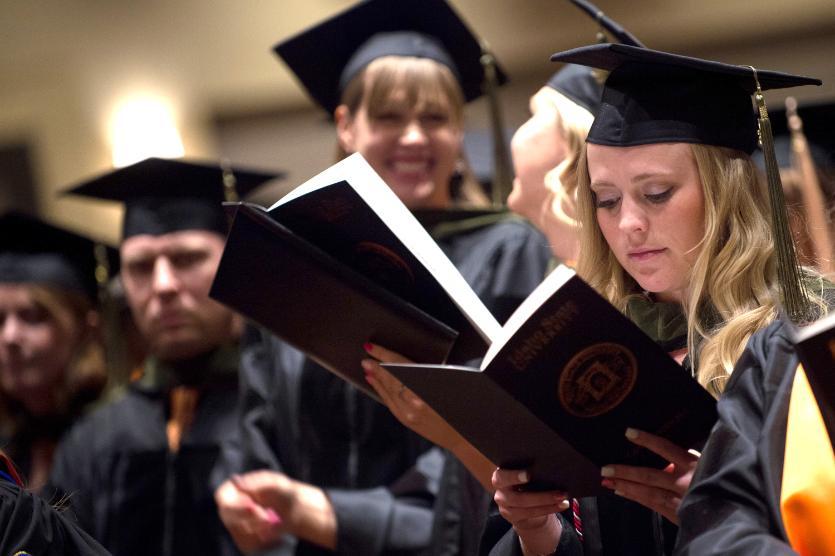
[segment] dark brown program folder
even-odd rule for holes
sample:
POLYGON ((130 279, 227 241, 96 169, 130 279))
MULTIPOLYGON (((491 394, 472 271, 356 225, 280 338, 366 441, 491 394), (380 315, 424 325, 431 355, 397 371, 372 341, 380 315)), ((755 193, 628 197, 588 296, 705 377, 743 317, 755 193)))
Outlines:
POLYGON ((459 364, 481 356, 501 327, 426 230, 358 153, 340 161, 293 190, 268 209, 245 203, 225 204, 232 223, 210 295, 264 327, 375 398, 360 366, 365 341, 378 343, 416 361, 459 364))
POLYGON ((389 347, 415 360, 428 361, 445 361, 457 337, 456 331, 376 284, 298 236, 276 221, 261 207, 240 203, 232 207, 234 218, 220 265, 211 290, 212 296, 306 353, 319 363, 376 398, 375 394, 365 380, 360 360, 367 356, 361 348, 369 340, 389 347))
POLYGON ((696 448, 707 438, 716 419, 715 400, 691 376, 641 330, 567 268, 561 267, 546 279, 505 326, 508 336, 491 347, 480 369, 446 365, 383 365, 431 406, 491 461, 505 468, 530 468, 533 488, 562 488, 575 497, 602 493, 600 467, 612 463, 660 467, 667 463, 651 452, 628 441, 623 434, 629 426, 665 437, 682 447, 696 448))

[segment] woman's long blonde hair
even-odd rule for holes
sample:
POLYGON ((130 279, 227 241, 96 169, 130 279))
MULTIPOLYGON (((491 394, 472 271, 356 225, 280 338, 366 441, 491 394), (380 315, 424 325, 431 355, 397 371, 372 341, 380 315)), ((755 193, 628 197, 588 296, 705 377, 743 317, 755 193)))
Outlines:
MULTIPOLYGON (((691 150, 696 162, 704 193, 705 231, 692 271, 683 308, 687 319, 687 347, 699 382, 716 396, 720 394, 750 336, 776 319, 779 295, 776 272, 776 261, 767 189, 750 157, 742 152, 727 148, 693 144, 691 150)), ((596 211, 584 149, 578 168, 578 212, 580 221, 591 224, 582 226, 578 273, 611 302, 624 311, 631 297, 643 294, 638 284, 619 264, 596 223, 596 211)))
MULTIPOLYGON (((462 130, 464 125, 464 96, 459 83, 450 69, 434 60, 423 58, 395 56, 384 56, 374 60, 349 82, 342 95, 341 104, 347 107, 352 118, 362 106, 366 106, 369 118, 374 119, 384 112, 391 103, 393 92, 404 92, 406 103, 419 109, 426 107, 437 107, 449 112, 451 125, 462 130)), ((455 191, 451 191, 454 203, 460 206, 488 206, 489 200, 474 176, 461 148, 459 163, 460 185, 453 184, 455 191)), ((337 160, 344 158, 348 154, 338 143, 337 148, 337 160)))

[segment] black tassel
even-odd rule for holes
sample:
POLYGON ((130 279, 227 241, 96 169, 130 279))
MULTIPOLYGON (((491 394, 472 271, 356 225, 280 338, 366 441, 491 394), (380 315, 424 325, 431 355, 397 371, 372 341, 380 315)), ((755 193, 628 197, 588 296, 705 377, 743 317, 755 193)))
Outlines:
POLYGON ((755 97, 759 115, 759 138, 765 162, 771 208, 772 226, 774 243, 777 254, 777 263, 778 281, 781 289, 782 301, 788 315, 796 323, 807 319, 809 306, 807 293, 802 277, 803 273, 796 256, 789 226, 789 221, 779 169, 774 150, 772 131, 764 99, 754 70, 756 85, 755 97))

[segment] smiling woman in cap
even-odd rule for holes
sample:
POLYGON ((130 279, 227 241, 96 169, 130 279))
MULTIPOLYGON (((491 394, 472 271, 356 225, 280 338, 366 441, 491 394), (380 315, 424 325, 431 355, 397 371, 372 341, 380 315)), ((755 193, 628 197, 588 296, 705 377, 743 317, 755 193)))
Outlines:
MULTIPOLYGON (((758 123, 750 97, 762 90, 820 83, 815 79, 697 59, 626 45, 609 44, 584 47, 553 55, 552 60, 590 66, 610 72, 603 90, 601 106, 588 135, 586 152, 579 165, 578 218, 582 225, 578 273, 635 321, 662 327, 648 331, 707 388, 718 396, 750 335, 774 321, 782 305, 799 319, 825 309, 819 293, 824 283, 813 274, 798 269, 785 227, 785 210, 779 188, 763 184, 749 155, 757 148, 758 123)), ((671 552, 675 537, 676 511, 689 484, 697 457, 649 433, 627 429, 627 436, 637 444, 657 452, 671 463, 665 470, 609 465, 602 468, 602 485, 662 515, 665 521, 645 530, 635 526, 638 514, 648 510, 631 502, 620 505, 607 527, 589 528, 583 544, 618 554, 658 554, 671 552)), ((521 493, 519 471, 497 470, 493 478, 501 514, 513 524, 520 539, 507 537, 494 552, 569 553, 577 531, 555 515, 569 506, 564 493, 521 493)))
MULTIPOLYGON (((275 50, 292 69, 308 92, 335 120, 339 156, 358 151, 426 227, 498 320, 503 321, 543 278, 550 255, 544 238, 525 222, 488 211, 462 221, 450 216, 455 208, 487 200, 476 183, 465 178, 459 192, 454 185, 461 166, 464 103, 480 96, 485 77, 479 41, 445 0, 374 0, 360 3, 275 46, 275 50)), ((217 492, 222 517, 242 548, 263 548, 294 536, 299 539, 295 552, 300 555, 325 549, 344 554, 414 554, 424 551, 430 541, 437 484, 444 458, 437 449, 426 453, 429 444, 407 430, 385 408, 274 338, 264 337, 242 369, 250 402, 241 450, 227 458, 232 464, 226 473, 251 471, 239 479, 226 481, 217 492), (283 520, 282 524, 256 519, 253 500, 267 501, 283 520), (268 379, 281 386, 266 389, 268 379)), ((382 358, 383 349, 373 345, 369 354, 382 358)))

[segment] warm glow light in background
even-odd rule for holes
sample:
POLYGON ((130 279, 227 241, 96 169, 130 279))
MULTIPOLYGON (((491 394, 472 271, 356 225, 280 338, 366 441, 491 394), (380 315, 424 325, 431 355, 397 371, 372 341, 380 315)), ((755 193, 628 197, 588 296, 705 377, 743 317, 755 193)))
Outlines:
POLYGON ((150 95, 138 95, 126 99, 118 103, 112 114, 109 125, 113 165, 118 168, 129 165, 152 156, 164 158, 176 158, 184 155, 184 146, 176 124, 173 109, 165 99, 150 95))

